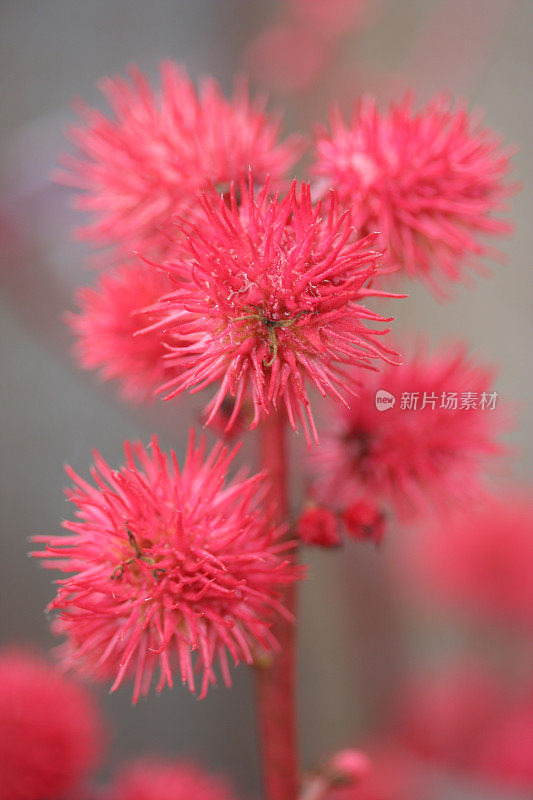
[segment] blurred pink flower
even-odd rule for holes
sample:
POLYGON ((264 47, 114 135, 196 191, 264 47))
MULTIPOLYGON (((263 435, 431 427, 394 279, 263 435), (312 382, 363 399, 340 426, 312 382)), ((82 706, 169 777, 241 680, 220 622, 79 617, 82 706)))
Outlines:
POLYGON ((458 513, 433 520, 429 530, 425 530, 413 540, 405 559, 405 578, 411 585, 416 574, 416 585, 426 596, 471 614, 484 617, 496 623, 525 625, 529 628, 533 622, 533 502, 531 491, 513 489, 487 498, 481 502, 458 513))
POLYGON ((463 105, 453 108, 445 97, 439 96, 418 113, 414 113, 412 97, 408 94, 398 105, 392 104, 388 112, 380 114, 373 99, 365 99, 355 108, 351 122, 346 124, 337 110, 331 114, 331 133, 320 127, 316 139, 316 158, 313 169, 318 178, 316 189, 320 195, 334 185, 341 201, 353 207, 354 222, 361 235, 377 231, 381 234, 380 247, 386 252, 388 261, 399 264, 409 278, 419 278, 438 294, 443 294, 448 282, 464 280, 468 267, 479 267, 479 257, 498 254, 483 243, 482 236, 510 233, 512 226, 497 216, 505 207, 505 201, 517 189, 505 182, 509 170, 510 150, 502 148, 501 139, 488 129, 481 127, 479 114, 469 115, 463 105))
POLYGON ((517 789, 533 789, 533 698, 498 680, 482 667, 463 663, 453 667, 447 666, 435 674, 422 676, 405 689, 400 691, 401 700, 393 728, 395 741, 407 751, 450 772, 461 772, 491 785, 517 789))
POLYGON ((477 770, 491 781, 493 785, 509 786, 519 790, 533 789, 533 697, 529 697, 526 703, 508 711, 499 724, 488 727, 485 731, 484 740, 480 747, 477 762, 477 770))
POLYGON ((81 686, 66 678, 44 658, 30 650, 8 648, 0 651, 0 793, 2 800, 49 800, 67 795, 73 796, 76 789, 99 759, 106 737, 97 709, 88 693, 81 686))
POLYGON ((506 426, 508 414, 503 404, 490 407, 494 375, 492 370, 474 362, 460 345, 440 348, 431 354, 426 345, 420 344, 402 366, 386 367, 381 373, 372 373, 357 387, 358 395, 348 408, 332 406, 328 426, 321 438, 321 446, 311 454, 312 491, 317 502, 333 505, 342 511, 356 502, 364 501, 380 508, 384 505, 404 517, 466 501, 479 495, 487 460, 505 451, 496 439, 506 426), (379 403, 383 396, 388 403, 379 403))
POLYGON ((108 800, 234 800, 235 796, 232 788, 226 779, 210 776, 196 765, 185 762, 175 762, 152 759, 143 759, 120 769, 107 794, 108 800))
POLYGON ((332 756, 328 760, 325 768, 325 772, 333 784, 353 784, 361 781, 367 778, 372 770, 371 762, 366 754, 359 750, 351 749, 346 748, 337 752, 332 756))
POLYGON ((297 19, 300 26, 304 25, 313 28, 322 36, 338 36, 362 25, 368 16, 370 9, 374 4, 373 0, 284 0, 297 19))
POLYGON ((373 542, 377 545, 380 545, 384 537, 386 528, 385 517, 382 511, 373 503, 364 500, 360 500, 347 506, 343 511, 342 516, 342 520, 349 535, 356 540, 369 541, 373 542))
POLYGON ((208 408, 207 424, 211 422, 227 395, 236 398, 229 429, 240 410, 250 388, 255 412, 250 427, 255 428, 262 417, 284 404, 292 428, 302 425, 308 440, 318 439, 305 383, 309 381, 321 393, 345 402, 343 394, 352 387, 345 378, 345 365, 369 367, 376 358, 390 362, 394 352, 377 340, 384 332, 365 326, 385 320, 363 304, 376 293, 369 285, 377 271, 381 253, 370 249, 374 238, 356 239, 348 212, 338 213, 334 196, 327 214, 312 204, 308 185, 294 183, 284 200, 270 197, 268 183, 255 199, 251 179, 249 188, 242 186, 239 206, 232 189, 231 208, 222 197, 203 196, 204 221, 196 223, 184 245, 188 250, 188 257, 177 258, 164 264, 176 282, 176 291, 160 302, 161 328, 175 344, 169 364, 179 369, 182 374, 162 387, 171 399, 185 389, 194 392, 218 382, 219 387, 208 408))
POLYGON ((405 752, 395 747, 371 747, 369 751, 370 755, 370 769, 351 785, 341 786, 331 789, 326 795, 325 800, 428 800, 429 795, 427 783, 421 772, 405 752))
POLYGON ((425 760, 437 762, 451 770, 472 771, 478 754, 481 742, 486 733, 501 717, 504 701, 504 695, 500 686, 490 675, 475 665, 461 663, 453 666, 447 665, 434 674, 424 674, 406 686, 398 688, 398 706, 393 727, 395 738, 406 750, 425 760))
POLYGON ((173 373, 164 357, 167 352, 164 338, 159 331, 146 335, 134 336, 141 326, 149 323, 152 318, 148 312, 141 315, 140 310, 152 305, 173 286, 165 274, 151 269, 140 261, 126 264, 100 276, 94 287, 82 287, 77 294, 78 312, 67 315, 67 320, 76 337, 76 341, 73 351, 81 368, 89 370, 97 370, 101 381, 118 381, 121 395, 126 401, 139 402, 153 399, 157 387, 173 373))
POLYGON ((296 535, 300 541, 309 546, 316 546, 326 548, 332 548, 340 546, 342 542, 339 530, 339 523, 337 517, 331 510, 317 506, 312 506, 303 511, 296 523, 295 528, 296 535))
POLYGON ((315 32, 295 23, 285 22, 270 27, 258 34, 248 45, 245 55, 246 67, 260 84, 272 90, 290 93, 304 90, 314 83, 326 63, 328 52, 324 40, 315 32))
POLYGON ((260 183, 270 174, 272 181, 281 181, 296 160, 300 147, 294 138, 281 143, 278 139, 279 120, 264 114, 264 98, 251 101, 244 83, 237 85, 232 100, 226 100, 213 79, 203 81, 199 94, 183 69, 168 61, 161 64, 161 90, 156 94, 143 74, 135 67, 130 68, 129 81, 118 77, 105 79, 100 85, 111 107, 111 117, 80 104, 78 109, 83 122, 71 128, 70 137, 78 149, 77 155, 64 157, 64 169, 58 173, 58 180, 83 191, 76 206, 93 214, 93 221, 81 230, 82 237, 98 245, 113 245, 128 256, 134 249, 154 257, 167 252, 177 232, 173 216, 194 213, 196 206, 195 192, 212 183, 222 192, 251 167, 260 183))
POLYGON ((205 440, 196 447, 192 431, 187 454, 181 471, 173 451, 168 459, 161 451, 154 436, 149 452, 140 444, 125 444, 126 464, 115 471, 96 452, 92 486, 68 468, 75 487, 67 491, 67 498, 76 505, 78 522, 64 522, 68 535, 34 537, 46 545, 45 551, 34 554, 44 559, 45 566, 71 574, 59 582, 58 594, 49 607, 60 612, 55 631, 67 635, 66 663, 80 663, 88 672, 103 679, 114 678, 112 692, 128 677, 134 678, 133 700, 148 692, 156 666, 161 669, 157 689, 172 685, 177 670, 192 692, 196 690, 192 654, 196 654, 196 670, 202 672, 201 697, 216 680, 214 665, 218 663, 225 682, 229 684, 228 652, 236 664, 241 660, 251 664, 256 644, 270 651, 278 646, 270 631, 271 617, 276 613, 288 615, 280 604, 280 590, 293 582, 301 572, 283 555, 292 545, 278 541, 282 531, 272 529, 266 511, 258 507, 266 489, 262 474, 246 479, 242 472, 229 482, 226 475, 236 452, 218 445, 207 456, 205 440))

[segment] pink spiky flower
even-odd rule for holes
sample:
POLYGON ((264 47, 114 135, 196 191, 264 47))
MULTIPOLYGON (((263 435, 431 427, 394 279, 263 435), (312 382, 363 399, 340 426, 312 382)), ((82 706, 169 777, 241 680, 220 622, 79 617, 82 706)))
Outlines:
POLYGON ((49 607, 60 612, 56 631, 68 635, 67 662, 80 662, 87 671, 103 679, 114 678, 114 691, 126 676, 134 678, 133 700, 148 692, 157 664, 161 670, 156 690, 172 685, 176 670, 191 691, 196 691, 192 655, 196 653, 196 670, 202 672, 201 697, 216 680, 214 665, 218 662, 224 681, 229 685, 228 651, 236 664, 241 660, 251 664, 256 645, 272 651, 277 644, 269 629, 274 613, 287 614, 279 602, 280 590, 299 577, 299 569, 281 555, 292 545, 278 540, 282 529, 274 529, 259 504, 266 489, 262 474, 246 479, 242 472, 226 483, 228 469, 238 449, 229 450, 218 443, 208 456, 204 439, 196 447, 192 431, 187 454, 181 471, 173 451, 167 459, 154 436, 149 452, 142 444, 125 444, 126 464, 115 471, 96 452, 92 486, 68 468, 74 486, 66 495, 77 507, 78 521, 63 523, 69 535, 34 537, 47 545, 45 551, 34 554, 45 559, 45 566, 71 574, 59 582, 58 594, 49 607))
POLYGON ((337 189, 340 200, 354 207, 354 222, 362 234, 379 231, 381 235, 380 243, 390 261, 401 266, 409 278, 419 278, 438 294, 443 294, 446 282, 463 280, 468 267, 480 268, 479 257, 499 254, 485 245, 482 236, 509 233, 512 225, 497 216, 505 207, 505 201, 517 188, 506 184, 511 152, 491 130, 481 126, 479 115, 470 115, 464 106, 452 107, 447 97, 438 96, 420 112, 414 113, 412 96, 408 95, 398 104, 392 104, 388 112, 380 114, 373 99, 363 100, 355 109, 350 123, 346 124, 337 110, 331 114, 331 134, 321 128, 317 132, 314 172, 319 178, 318 191, 324 191, 331 185, 337 189))
POLYGON ((224 778, 211 776, 193 763, 164 761, 152 758, 145 758, 120 769, 108 792, 109 800, 192 800, 234 800, 235 796, 232 788, 224 778))
POLYGON ((77 202, 78 207, 93 214, 95 220, 81 230, 82 237, 96 244, 116 246, 128 255, 134 250, 153 256, 166 252, 176 235, 173 216, 194 213, 196 191, 213 184, 223 192, 251 167, 260 182, 269 176, 280 182, 297 158, 301 148, 295 138, 279 142, 279 120, 264 114, 264 98, 251 99, 244 84, 237 85, 232 99, 227 101, 214 79, 204 80, 198 93, 184 69, 169 61, 161 63, 161 90, 156 94, 144 75, 135 66, 129 69, 129 81, 118 77, 104 79, 100 85, 111 107, 111 117, 85 106, 78 107, 83 122, 73 127, 69 135, 77 147, 78 155, 64 158, 65 169, 58 173, 58 180, 83 191, 77 202))
POLYGON ((384 506, 404 517, 480 496, 487 459, 505 452, 497 437, 507 427, 509 414, 504 404, 499 404, 493 385, 494 371, 470 359, 462 345, 442 347, 432 353, 421 342, 404 365, 373 373, 359 389, 359 396, 348 409, 331 407, 331 423, 312 459, 313 492, 318 501, 331 504, 333 498, 339 510, 349 509, 357 502, 373 503, 378 509, 384 506))
POLYGON ((42 656, 28 648, 4 648, 0 653, 0 793, 2 800, 48 800, 75 794, 81 783, 100 758, 105 738, 102 722, 92 698, 82 686, 67 678, 42 656))
POLYGON ((173 397, 185 389, 195 392, 216 382, 220 385, 208 408, 207 423, 211 422, 228 394, 235 398, 234 411, 228 422, 228 430, 238 415, 249 387, 254 408, 251 429, 274 409, 285 406, 293 430, 300 422, 308 439, 318 440, 305 381, 313 385, 323 396, 330 395, 345 402, 343 391, 350 391, 351 384, 345 379, 345 366, 372 366, 374 359, 392 360, 393 351, 377 340, 384 332, 365 326, 386 320, 363 305, 367 297, 383 294, 369 285, 378 272, 380 253, 370 248, 376 237, 356 238, 349 211, 339 213, 334 195, 326 213, 311 201, 309 185, 294 183, 284 199, 269 196, 268 182, 255 198, 251 177, 248 188, 242 185, 239 206, 232 188, 229 208, 225 198, 203 195, 204 221, 194 225, 184 245, 189 253, 164 265, 178 285, 175 292, 162 299, 159 309, 162 315, 161 328, 175 345, 168 361, 182 373, 163 387, 173 397))
POLYGON ((68 314, 67 320, 76 338, 73 351, 82 369, 97 370, 101 381, 118 381, 122 398, 133 403, 152 399, 158 386, 173 373, 164 357, 166 353, 164 337, 158 332, 142 336, 134 336, 142 323, 147 324, 151 318, 146 314, 141 314, 139 310, 154 303, 172 287, 167 275, 147 268, 141 261, 123 265, 100 276, 94 287, 82 287, 77 294, 78 313, 68 314))

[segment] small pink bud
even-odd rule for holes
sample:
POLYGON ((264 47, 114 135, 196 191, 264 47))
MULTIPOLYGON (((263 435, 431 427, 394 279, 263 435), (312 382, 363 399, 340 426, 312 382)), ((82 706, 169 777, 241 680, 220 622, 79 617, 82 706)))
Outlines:
POLYGON ((353 749, 344 749, 333 755, 328 762, 327 767, 328 774, 332 783, 352 784, 358 782, 367 777, 371 768, 369 759, 363 752, 353 749))
POLYGON ((345 509, 342 515, 342 520, 349 534, 356 539, 372 541, 377 545, 381 545, 385 532, 385 517, 382 511, 373 504, 363 500, 352 504, 345 509))
POLYGON ((339 547, 342 542, 339 530, 338 521, 336 515, 331 511, 322 507, 312 507, 302 513, 296 524, 296 533, 299 539, 308 545, 329 548, 339 547))

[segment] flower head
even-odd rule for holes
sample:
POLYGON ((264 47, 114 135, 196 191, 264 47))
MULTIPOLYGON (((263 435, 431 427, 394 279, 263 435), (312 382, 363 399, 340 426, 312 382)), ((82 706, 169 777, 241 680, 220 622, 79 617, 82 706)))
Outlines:
POLYGON ((250 386, 255 413, 250 427, 255 427, 263 415, 284 404, 293 429, 300 421, 307 437, 317 437, 305 382, 309 381, 322 394, 345 400, 341 391, 351 389, 345 377, 345 366, 371 366, 374 359, 390 360, 391 350, 378 342, 380 332, 365 326, 367 321, 380 323, 384 319, 363 304, 367 297, 378 294, 368 285, 377 273, 380 253, 369 249, 375 237, 356 239, 349 212, 338 213, 334 197, 326 214, 311 202, 309 186, 294 184, 285 199, 270 198, 267 184, 255 199, 251 180, 248 188, 242 186, 239 208, 232 189, 230 208, 222 197, 203 196, 204 221, 193 226, 193 234, 187 240, 188 255, 164 264, 178 284, 176 290, 161 301, 162 328, 174 342, 174 356, 169 359, 182 373, 167 384, 171 398, 185 389, 197 391, 217 381, 220 385, 208 411, 208 423, 213 419, 228 393, 235 398, 234 415, 238 414, 250 386))
POLYGON ((493 392, 493 371, 470 360, 462 346, 453 346, 431 353, 421 344, 404 365, 372 374, 359 389, 359 396, 348 409, 336 406, 331 409, 331 423, 312 459, 313 492, 318 502, 333 504, 342 511, 362 500, 379 508, 385 505, 404 516, 477 496, 480 492, 486 459, 504 451, 496 439, 506 424, 506 409, 497 405, 497 393, 493 392), (380 403, 382 396, 389 401, 385 406, 380 403))
POLYGON ((483 235, 508 233, 512 226, 495 215, 503 210, 506 199, 516 190, 505 182, 509 167, 510 151, 502 148, 501 140, 491 131, 482 127, 478 117, 469 115, 464 107, 453 108, 445 97, 438 96, 422 111, 414 113, 412 97, 408 95, 398 105, 392 105, 387 113, 380 114, 373 99, 364 100, 355 110, 350 124, 345 123, 339 113, 332 114, 331 134, 321 128, 317 135, 314 171, 319 176, 324 190, 331 185, 336 187, 340 200, 354 206, 354 221, 362 234, 380 231, 380 246, 387 251, 389 260, 403 268, 408 277, 420 279, 441 295, 446 282, 463 280, 465 267, 477 265, 479 257, 493 253, 483 242, 483 235))
POLYGON ((152 759, 142 759, 120 770, 109 791, 109 800, 192 800, 234 800, 233 790, 225 779, 210 776, 197 766, 190 763, 163 761, 152 759))
MULTIPOLYGON (((404 575, 411 586, 414 573, 416 584, 426 595, 450 607, 479 616, 495 623, 526 625, 528 629, 533 622, 533 503, 530 491, 513 490, 483 498, 482 502, 464 509, 459 513, 433 520, 429 530, 424 530, 408 550, 404 575)), ((404 574, 403 564, 399 576, 404 574)))
POLYGON ((166 353, 164 338, 159 332, 141 336, 135 335, 141 325, 150 322, 150 315, 140 313, 143 308, 153 305, 170 287, 170 281, 165 274, 149 269, 143 262, 123 265, 100 276, 95 287, 82 287, 77 294, 79 312, 68 315, 68 322, 76 337, 74 352, 81 367, 90 370, 97 370, 102 381, 119 381, 121 397, 131 402, 145 401, 154 397, 157 387, 173 373, 164 357, 166 353))
POLYGON ((520 790, 530 789, 533 784, 533 697, 528 686, 517 687, 516 679, 510 684, 504 683, 484 667, 473 664, 459 664, 445 667, 440 674, 424 675, 403 690, 394 722, 393 736, 405 753, 411 752, 419 759, 430 761, 450 770, 455 770, 489 781, 490 785, 520 790))
POLYGON ((379 547, 385 534, 386 527, 384 514, 375 504, 365 500, 358 500, 345 508, 342 514, 342 520, 347 531, 351 537, 357 540, 374 542, 379 547))
POLYGON ((295 528, 296 534, 299 540, 307 545, 328 548, 334 548, 340 546, 342 541, 339 531, 339 523, 336 515, 329 509, 318 506, 312 506, 303 511, 298 519, 295 528))
POLYGON ((335 753, 326 763, 323 771, 333 785, 351 785, 356 784, 367 777, 370 773, 372 768, 370 760, 366 754, 358 750, 346 748, 335 753))
POLYGON ((323 37, 337 37, 361 26, 371 11, 372 0, 289 0, 289 6, 300 26, 308 26, 314 29, 323 37))
POLYGON ((66 495, 77 507, 78 522, 64 522, 68 535, 34 537, 47 548, 37 555, 45 559, 46 566, 71 574, 63 580, 51 608, 60 612, 56 631, 67 635, 66 659, 71 663, 78 661, 89 672, 104 679, 114 677, 113 690, 128 676, 134 679, 134 701, 149 690, 157 664, 161 670, 157 690, 172 684, 177 669, 192 692, 195 688, 192 654, 196 653, 196 670, 202 672, 201 696, 216 679, 214 667, 217 661, 225 682, 229 685, 228 652, 236 664, 241 660, 251 664, 255 645, 271 651, 277 644, 269 629, 273 613, 286 613, 279 601, 281 588, 293 582, 300 572, 283 554, 291 545, 277 541, 282 531, 273 529, 264 510, 257 507, 265 490, 263 475, 245 479, 242 473, 226 483, 228 469, 238 447, 231 452, 218 444, 207 456, 205 441, 195 446, 193 433, 182 470, 173 451, 167 459, 153 438, 149 452, 140 444, 125 444, 126 462, 119 470, 112 470, 99 454, 95 454, 94 487, 68 469, 74 485, 66 495))
POLYGON ((333 785, 325 795, 325 800, 427 800, 431 795, 429 791, 428 781, 416 763, 397 747, 381 743, 376 744, 371 742, 369 748, 370 757, 369 768, 361 771, 360 775, 353 783, 333 785))
POLYGON ((61 797, 73 791, 98 760, 104 738, 101 720, 89 695, 81 686, 66 678, 39 654, 21 649, 4 649, 0 653, 0 783, 2 800, 48 800, 61 797))
POLYGON ((407 752, 411 751, 422 759, 439 763, 453 769, 472 770, 487 730, 499 724, 505 705, 505 697, 502 688, 489 672, 474 664, 460 663, 456 665, 447 665, 435 674, 425 674, 399 689, 399 697, 393 718, 392 733, 407 752))
POLYGON ((533 783, 533 694, 526 698, 508 710, 499 723, 485 728, 485 737, 480 747, 476 765, 477 771, 498 786, 507 787, 521 791, 531 790, 533 783))
POLYGON ((301 25, 300 21, 294 22, 289 21, 275 24, 259 32, 249 44, 246 50, 246 65, 255 79, 270 90, 283 92, 288 94, 302 91, 309 88, 316 81, 327 62, 327 47, 322 38, 313 30, 301 25))
POLYGON ((174 216, 194 212, 195 192, 211 183, 221 190, 251 167, 260 182, 269 175, 276 181, 282 180, 298 155, 299 147, 295 140, 278 141, 279 121, 264 114, 264 99, 251 100, 244 85, 237 86, 233 99, 226 100, 215 80, 205 80, 198 93, 184 70, 170 61, 161 64, 161 90, 156 94, 143 74, 135 67, 130 68, 128 81, 118 77, 105 79, 100 85, 113 111, 110 116, 81 105, 82 123, 72 128, 70 136, 78 149, 78 156, 65 158, 65 170, 60 172, 58 179, 83 191, 76 205, 94 215, 94 221, 82 230, 83 237, 99 245, 114 245, 128 255, 133 249, 152 256, 166 252, 175 236, 174 216))

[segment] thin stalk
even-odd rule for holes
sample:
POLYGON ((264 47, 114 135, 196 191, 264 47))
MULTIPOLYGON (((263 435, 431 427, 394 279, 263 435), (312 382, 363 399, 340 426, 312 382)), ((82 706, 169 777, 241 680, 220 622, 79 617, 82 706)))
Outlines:
MULTIPOLYGON (((281 646, 281 650, 258 664, 255 671, 258 724, 260 739, 264 792, 267 800, 297 800, 299 785, 299 765, 297 735, 296 694, 296 625, 278 616, 271 630, 281 646)), ((268 502, 275 503, 278 522, 286 522, 288 511, 286 416, 284 412, 276 412, 267 417, 260 428, 260 451, 261 467, 269 474, 270 484, 268 502)), ((284 592, 284 606, 294 614, 296 609, 296 593, 294 585, 284 592)))

